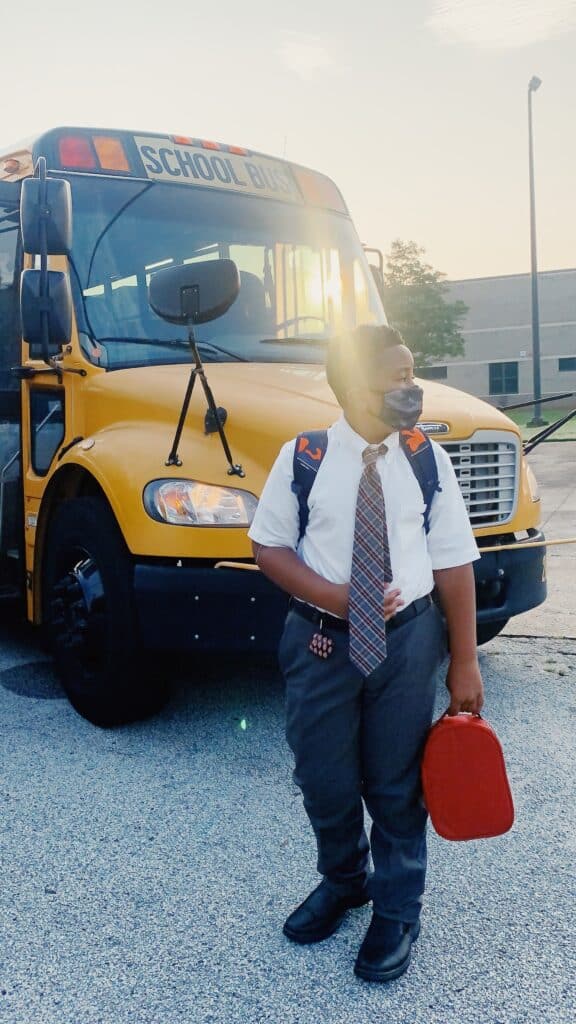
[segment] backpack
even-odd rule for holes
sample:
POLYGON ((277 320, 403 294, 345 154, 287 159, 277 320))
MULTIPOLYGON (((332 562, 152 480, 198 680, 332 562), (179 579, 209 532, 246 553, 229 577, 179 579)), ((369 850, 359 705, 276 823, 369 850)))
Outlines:
MULTIPOLYGON (((293 461, 293 478, 291 489, 297 495, 299 510, 299 541, 305 533, 309 516, 308 497, 317 473, 326 452, 328 443, 327 430, 316 430, 298 434, 295 443, 293 461)), ((440 486, 436 461, 430 439, 418 428, 399 431, 400 445, 406 456, 420 486, 425 504, 425 510, 423 514, 425 533, 429 532, 429 516, 434 493, 443 490, 440 486)))

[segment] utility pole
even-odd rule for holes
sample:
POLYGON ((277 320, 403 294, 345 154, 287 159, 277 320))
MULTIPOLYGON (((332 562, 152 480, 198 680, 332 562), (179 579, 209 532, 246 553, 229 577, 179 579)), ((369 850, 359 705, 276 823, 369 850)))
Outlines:
POLYGON ((538 400, 542 398, 541 389, 540 333, 538 287, 537 256, 535 210, 534 162, 533 139, 532 110, 532 93, 536 91, 542 83, 538 76, 533 76, 528 85, 528 118, 529 140, 529 175, 530 197, 530 236, 531 258, 531 294, 532 316, 532 352, 533 374, 534 409, 533 419, 529 421, 528 426, 533 427, 545 426, 547 422, 541 417, 541 408, 538 400))

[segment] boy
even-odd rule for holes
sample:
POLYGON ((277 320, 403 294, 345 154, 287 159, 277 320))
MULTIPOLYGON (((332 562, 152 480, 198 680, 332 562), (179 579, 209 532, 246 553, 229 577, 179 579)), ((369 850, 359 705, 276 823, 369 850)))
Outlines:
POLYGON ((436 671, 446 652, 443 619, 430 595, 435 586, 446 619, 450 646, 450 663, 446 683, 451 695, 449 713, 481 711, 483 687, 477 660, 475 592, 472 562, 480 557, 453 467, 441 446, 432 441, 440 486, 431 503, 428 535, 424 527, 424 503, 421 488, 399 441, 399 429, 412 428, 420 417, 422 392, 413 382, 414 361, 397 330, 385 326, 362 327, 329 343, 326 376, 343 412, 328 431, 328 445, 308 497, 309 520, 300 541, 298 496, 292 491, 294 440, 283 445, 265 485, 249 534, 260 570, 292 596, 278 652, 279 663, 286 682, 286 738, 295 758, 294 781, 302 790, 304 805, 316 837, 321 883, 285 921, 283 932, 296 943, 318 942, 337 930, 347 909, 373 901, 372 917, 353 969, 364 980, 383 982, 399 976, 408 967, 412 943, 417 938, 425 877, 427 813, 422 800, 420 769, 423 747, 433 714, 436 671), (364 828, 362 797, 372 820, 369 844, 364 828), (370 850, 375 872, 367 871, 370 850))

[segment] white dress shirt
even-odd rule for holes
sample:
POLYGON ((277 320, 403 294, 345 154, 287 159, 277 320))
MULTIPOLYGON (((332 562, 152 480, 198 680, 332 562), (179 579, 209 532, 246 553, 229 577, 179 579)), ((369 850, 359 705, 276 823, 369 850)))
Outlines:
MULTIPOLYGON (((292 491, 294 439, 283 445, 266 481, 248 536, 255 542, 266 546, 291 548, 312 569, 328 581, 340 584, 350 580, 357 494, 363 467, 362 452, 369 442, 356 433, 342 415, 328 430, 328 446, 309 494, 309 518, 306 532, 298 544, 299 523, 298 500, 292 491)), ((384 439, 389 450, 378 457, 376 465, 381 478, 385 503, 393 581, 391 587, 400 589, 405 608, 414 600, 428 594, 434 587, 433 570, 463 565, 480 558, 463 497, 449 456, 437 442, 431 441, 436 460, 441 491, 434 494, 430 512, 430 530, 426 536, 423 520, 425 507, 420 485, 399 443, 397 430, 384 439)))

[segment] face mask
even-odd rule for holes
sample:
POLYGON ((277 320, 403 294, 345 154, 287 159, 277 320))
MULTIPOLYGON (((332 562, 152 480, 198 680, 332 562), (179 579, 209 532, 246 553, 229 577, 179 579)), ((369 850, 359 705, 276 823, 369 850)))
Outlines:
POLYGON ((416 385, 409 386, 388 391, 382 395, 382 402, 379 417, 386 424, 396 430, 413 428, 418 421, 422 413, 423 389, 416 385))

